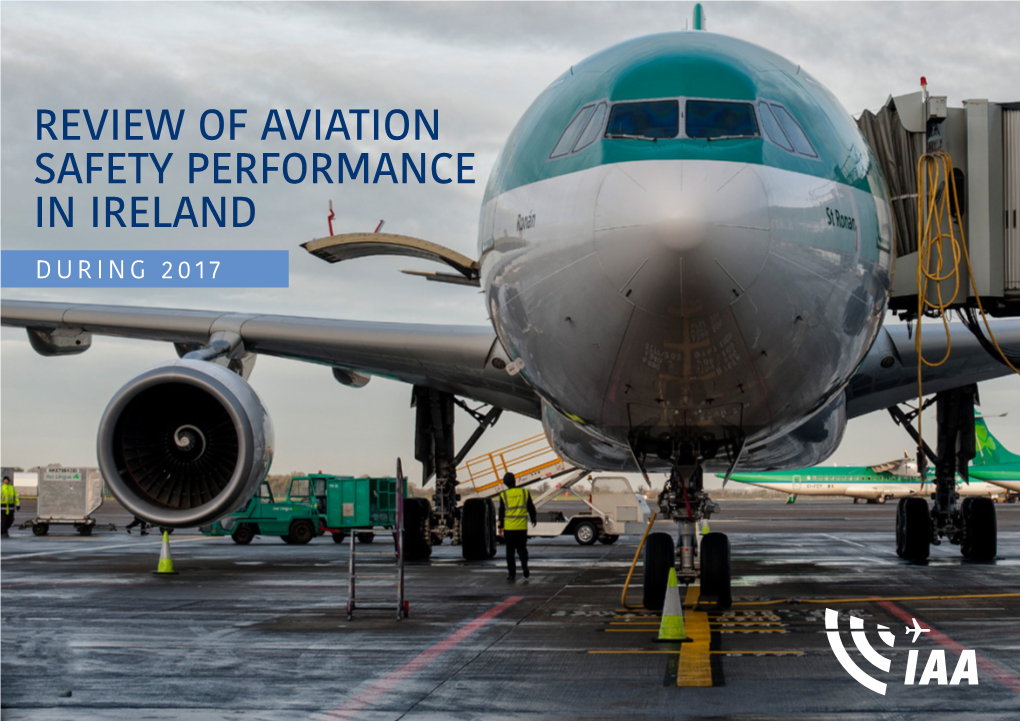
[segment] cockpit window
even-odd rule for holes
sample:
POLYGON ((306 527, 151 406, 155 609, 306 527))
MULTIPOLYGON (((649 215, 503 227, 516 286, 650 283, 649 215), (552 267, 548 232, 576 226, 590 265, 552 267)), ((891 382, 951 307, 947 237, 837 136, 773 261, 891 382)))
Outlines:
POLYGON ((620 103, 613 106, 606 134, 606 138, 631 138, 644 139, 675 138, 679 133, 679 104, 677 100, 662 100, 620 103))
POLYGON ((817 154, 814 150, 811 144, 801 127, 787 110, 783 107, 779 105, 770 105, 775 112, 779 122, 793 144, 795 150, 799 153, 812 157, 817 157, 817 154))
POLYGON ((717 138, 758 137, 759 133, 753 107, 750 103, 733 102, 709 100, 688 100, 686 106, 686 136, 693 138, 717 138))
POLYGON ((793 147, 779 123, 770 107, 767 103, 761 102, 759 107, 762 123, 766 134, 771 141, 785 150, 792 152, 793 147))
POLYGON ((593 104, 581 109, 567 127, 556 146, 554 148, 550 156, 552 158, 560 157, 569 153, 591 117, 595 110, 595 105, 593 104))
POLYGON ((595 112, 584 131, 573 148, 574 152, 581 150, 591 144, 600 136, 607 111, 607 104, 604 102, 598 105, 595 112))

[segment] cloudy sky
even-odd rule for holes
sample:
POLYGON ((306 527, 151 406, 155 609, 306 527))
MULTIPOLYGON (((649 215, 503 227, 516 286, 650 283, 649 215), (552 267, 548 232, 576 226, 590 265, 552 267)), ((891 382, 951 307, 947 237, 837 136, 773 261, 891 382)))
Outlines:
MULTIPOLYGON (((485 324, 485 312, 477 290, 431 283, 399 274, 401 268, 430 268, 413 260, 371 259, 331 266, 305 253, 298 244, 327 234, 326 205, 334 201, 337 231, 370 230, 383 218, 388 231, 430 239, 476 258, 476 229, 483 186, 501 145, 522 113, 543 88, 574 63, 607 46, 639 35, 685 27, 694 3, 342 3, 215 3, 3 3, 0 235, 4 249, 289 249, 290 288, 233 290, 3 289, 4 298, 114 303, 414 322, 485 324), (266 186, 187 184, 187 152, 340 152, 475 153, 474 185, 289 185, 276 179, 266 186), (271 108, 303 113, 305 109, 439 109, 439 141, 258 141, 261 124, 271 108), (183 195, 245 195, 256 203, 256 220, 248 229, 93 229, 83 216, 92 196, 158 195, 174 203, 183 195), (142 141, 127 149, 123 140, 38 141, 34 128, 38 109, 88 108, 94 115, 113 108, 186 109, 180 140, 142 141), (143 177, 142 185, 36 185, 36 155, 128 150, 176 154, 163 186, 143 177), (247 108, 247 127, 236 140, 206 141, 197 132, 197 117, 207 109, 247 108), (74 230, 34 227, 37 195, 75 196, 77 215, 74 230)), ((836 94, 850 113, 881 107, 888 95, 913 92, 922 73, 934 94, 947 95, 952 106, 972 97, 1018 101, 1020 4, 706 3, 709 28, 765 46, 804 66, 836 94)), ((0 336, 2 465, 30 466, 50 462, 95 465, 95 427, 107 402, 122 384, 148 366, 176 357, 165 344, 97 338, 92 349, 76 359, 35 356, 21 330, 4 328, 0 336)), ((325 469, 345 473, 389 473, 396 455, 414 456, 410 387, 376 378, 363 390, 340 387, 324 367, 261 357, 251 380, 273 415, 277 433, 276 472, 325 469)), ((883 413, 854 420, 833 462, 877 463, 898 456, 910 443, 883 413)), ((981 387, 988 414, 1020 406, 1020 379, 1008 378, 981 387)), ((537 422, 507 417, 478 447, 487 450, 542 431, 537 422)), ((1020 412, 992 426, 1002 438, 1020 448, 1020 412)))

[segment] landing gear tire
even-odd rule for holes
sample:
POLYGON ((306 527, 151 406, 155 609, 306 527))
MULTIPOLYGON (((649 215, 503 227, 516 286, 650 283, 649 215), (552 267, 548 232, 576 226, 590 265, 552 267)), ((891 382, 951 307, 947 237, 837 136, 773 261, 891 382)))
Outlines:
POLYGON ((234 543, 241 545, 246 545, 250 544, 256 534, 255 535, 255 530, 251 524, 240 524, 234 531, 231 536, 234 543))
POLYGON ((581 545, 592 545, 598 540, 599 532, 593 523, 588 521, 583 521, 576 526, 574 530, 575 540, 581 545))
POLYGON ((903 511, 902 522, 903 526, 902 539, 902 557, 910 561, 919 562, 925 561, 930 555, 931 527, 930 513, 927 502, 921 498, 905 498, 902 507, 903 511))
POLYGON ((489 521, 492 515, 491 502, 485 499, 467 499, 461 510, 461 541, 463 558, 467 560, 482 560, 490 558, 489 521))
POLYGON ((967 498, 963 503, 961 507, 963 526, 963 539, 961 543, 961 550, 964 556, 976 561, 983 562, 993 560, 997 552, 997 526, 994 502, 989 498, 967 498))
POLYGON ((896 553, 901 558, 905 558, 904 552, 905 544, 904 518, 905 514, 905 506, 908 498, 901 498, 898 503, 896 514, 896 553))
POLYGON ((316 533, 315 529, 311 522, 306 520, 293 521, 290 527, 290 533, 288 534, 293 544, 298 545, 304 545, 308 543, 315 537, 316 533))
POLYGON ((598 539, 598 541, 606 545, 610 545, 614 543, 618 540, 619 536, 617 535, 601 534, 598 539))
POLYGON ((338 544, 342 544, 347 538, 347 534, 342 532, 332 532, 331 534, 333 542, 338 544))
POLYGON ((490 502, 487 505, 487 513, 486 517, 487 529, 487 558, 493 558, 496 554, 498 549, 496 529, 497 523, 497 512, 494 504, 490 502))
POLYGON ((432 536, 430 528, 431 506, 427 498, 409 498, 405 500, 404 511, 405 532, 404 536, 405 546, 405 559, 409 561, 420 561, 430 558, 432 551, 432 536))
POLYGON ((648 535, 645 546, 643 588, 643 606, 650 610, 662 610, 664 603, 665 595, 669 577, 669 570, 675 566, 676 550, 672 536, 667 533, 658 532, 648 535))
POLYGON ((722 609, 728 609, 732 604, 730 558, 730 546, 727 535, 723 533, 708 533, 701 538, 701 596, 714 596, 717 600, 717 608, 722 609))
POLYGON ((358 542, 364 544, 370 544, 374 542, 375 536, 375 532, 358 532, 356 535, 358 542))

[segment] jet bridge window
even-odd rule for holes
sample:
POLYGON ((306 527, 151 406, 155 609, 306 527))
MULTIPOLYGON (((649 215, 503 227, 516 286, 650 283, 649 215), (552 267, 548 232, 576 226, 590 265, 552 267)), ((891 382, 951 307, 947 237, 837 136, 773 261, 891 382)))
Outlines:
POLYGON ((749 103, 707 100, 689 100, 686 104, 686 136, 693 138, 710 138, 708 139, 759 137, 759 132, 753 106, 749 103))
POLYGON ((595 110, 595 105, 593 104, 581 109, 569 124, 551 153, 550 158, 557 158, 568 154, 574 146, 595 110))
POLYGON ((770 103, 770 107, 775 113, 777 119, 783 130, 793 145, 795 152, 813 158, 817 158, 817 154, 803 130, 787 109, 778 104, 770 103))
POLYGON ((613 106, 605 137, 610 138, 628 138, 643 139, 676 138, 679 133, 679 102, 674 100, 617 103, 613 106))

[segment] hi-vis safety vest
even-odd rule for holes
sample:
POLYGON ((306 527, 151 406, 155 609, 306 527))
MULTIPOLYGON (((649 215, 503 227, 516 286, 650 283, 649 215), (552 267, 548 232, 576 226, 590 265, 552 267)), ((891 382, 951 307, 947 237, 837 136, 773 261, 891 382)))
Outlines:
POLYGON ((504 523, 504 531, 526 530, 528 517, 527 503, 529 496, 528 489, 512 488, 503 491, 500 495, 505 508, 504 523))
POLYGON ((0 504, 5 512, 11 510, 13 506, 17 504, 17 492, 12 484, 3 484, 0 488, 0 504))

